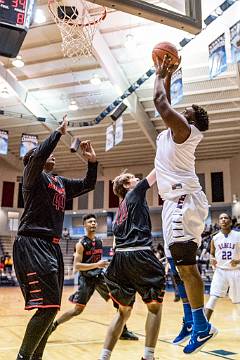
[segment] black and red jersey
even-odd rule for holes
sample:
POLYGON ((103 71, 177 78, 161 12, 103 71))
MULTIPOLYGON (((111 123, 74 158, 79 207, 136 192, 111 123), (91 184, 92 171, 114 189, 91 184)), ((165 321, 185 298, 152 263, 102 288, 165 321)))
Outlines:
MULTIPOLYGON (((83 263, 92 264, 90 263, 95 263, 101 260, 103 251, 102 243, 101 239, 95 237, 95 238, 96 239, 92 240, 86 236, 84 236, 80 241, 84 249, 83 253, 82 262, 83 263)), ((80 273, 85 276, 95 276, 101 273, 103 269, 90 269, 92 270, 85 271, 81 271, 80 273)))
POLYGON ((61 136, 61 132, 55 131, 42 143, 38 146, 31 156, 27 165, 24 169, 23 178, 23 187, 24 211, 21 217, 18 232, 19 235, 32 236, 39 237, 43 236, 48 237, 61 237, 64 217, 64 213, 66 200, 79 196, 94 189, 97 176, 97 163, 88 163, 88 168, 87 173, 84 179, 70 179, 60 176, 54 176, 50 173, 45 172, 43 169, 46 161, 53 151, 57 144, 61 136))
POLYGON ((148 205, 146 199, 146 192, 150 187, 147 180, 143 179, 131 190, 126 193, 125 198, 121 202, 117 211, 113 226, 113 231, 115 238, 116 248, 122 248, 144 246, 150 246, 152 241, 151 238, 151 222, 148 205))

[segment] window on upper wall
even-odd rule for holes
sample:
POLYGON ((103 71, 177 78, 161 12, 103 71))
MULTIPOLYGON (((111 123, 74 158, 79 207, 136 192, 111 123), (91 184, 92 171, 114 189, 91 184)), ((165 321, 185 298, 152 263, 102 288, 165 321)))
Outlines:
POLYGON ((24 208, 24 203, 22 191, 22 183, 19 183, 18 190, 18 203, 17 207, 20 208, 24 208))
POLYGON ((117 208, 119 205, 119 201, 118 197, 114 194, 113 189, 113 184, 111 180, 109 182, 109 208, 117 208))
POLYGON ((81 195, 78 199, 78 208, 79 210, 83 210, 88 209, 88 193, 81 195))
POLYGON ((4 207, 13 207, 14 195, 14 191, 15 183, 13 182, 9 182, 5 181, 3 182, 2 195, 2 199, 1 206, 4 207))
POLYGON ((212 198, 212 202, 224 202, 224 187, 223 172, 215 172, 211 173, 211 180, 212 198))
POLYGON ((199 179, 199 181, 203 191, 206 192, 205 181, 205 175, 204 173, 201 173, 197 174, 197 175, 199 179))
POLYGON ((104 181, 97 181, 94 192, 93 197, 93 208, 96 209, 102 209, 104 205, 104 181))

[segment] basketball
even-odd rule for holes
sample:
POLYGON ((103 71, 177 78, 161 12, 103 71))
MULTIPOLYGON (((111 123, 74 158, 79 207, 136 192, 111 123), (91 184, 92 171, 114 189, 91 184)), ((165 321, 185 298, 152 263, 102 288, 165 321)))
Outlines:
POLYGON ((152 58, 155 65, 156 61, 157 58, 163 61, 165 55, 169 55, 171 58, 172 59, 170 64, 174 64, 179 63, 179 58, 177 48, 172 44, 168 42, 161 42, 154 46, 152 53, 152 58))

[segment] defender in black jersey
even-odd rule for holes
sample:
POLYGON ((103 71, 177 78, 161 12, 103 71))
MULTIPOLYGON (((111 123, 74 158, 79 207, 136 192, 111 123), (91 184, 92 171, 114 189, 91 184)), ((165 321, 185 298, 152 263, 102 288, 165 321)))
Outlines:
POLYGON ((23 183, 24 211, 20 221, 18 232, 13 249, 14 264, 16 273, 25 301, 25 309, 38 309, 28 324, 17 360, 41 360, 48 337, 51 331, 53 321, 60 306, 64 275, 64 269, 62 255, 59 244, 62 230, 66 200, 79 196, 94 189, 97 176, 97 165, 95 152, 88 140, 81 143, 82 156, 88 161, 88 170, 84 179, 73 180, 50 174, 55 164, 55 159, 52 153, 61 137, 67 131, 67 117, 65 116, 60 127, 49 136, 41 145, 27 153, 23 159, 24 164, 23 183))
POLYGON ((153 360, 154 356, 154 351, 159 332, 161 316, 161 304, 163 300, 165 285, 165 273, 163 265, 159 262, 151 249, 151 223, 148 206, 146 200, 146 192, 156 181, 155 169, 146 178, 140 181, 134 175, 124 173, 114 179, 113 184, 113 190, 120 200, 120 204, 116 216, 113 229, 116 244, 115 253, 111 262, 105 273, 105 279, 112 298, 119 303, 119 310, 109 327, 101 355, 99 360, 106 360, 110 359, 112 351, 121 333, 123 327, 130 315, 136 292, 140 294, 148 309, 148 316, 146 322, 146 335, 144 355, 144 359, 153 360))
MULTIPOLYGON (((100 294, 102 298, 106 301, 110 300, 109 292, 104 279, 103 273, 104 269, 108 266, 109 262, 105 260, 102 260, 102 255, 103 251, 102 242, 96 235, 97 222, 95 214, 88 214, 83 217, 83 224, 87 234, 82 238, 79 241, 76 245, 76 251, 74 255, 74 272, 79 271, 79 285, 77 291, 69 297, 70 302, 75 303, 75 307, 61 315, 53 324, 52 331, 56 329, 58 325, 63 323, 82 313, 86 305, 92 296, 95 290, 100 294)), ((138 337, 125 327, 121 335, 121 339, 130 340, 138 340, 138 337)), ((118 305, 116 302, 114 306, 118 309, 118 305)))

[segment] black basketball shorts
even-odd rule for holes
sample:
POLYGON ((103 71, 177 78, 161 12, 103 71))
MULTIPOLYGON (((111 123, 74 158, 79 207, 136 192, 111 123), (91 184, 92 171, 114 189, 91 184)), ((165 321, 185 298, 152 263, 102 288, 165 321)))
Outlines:
POLYGON ((144 302, 147 303, 155 302, 162 303, 165 290, 165 270, 163 266, 156 257, 151 250, 139 250, 137 251, 132 251, 116 252, 105 274, 105 279, 111 295, 112 299, 121 305, 126 306, 133 306, 136 292, 140 294, 144 302))
POLYGON ((18 281, 25 300, 25 309, 29 310, 36 308, 60 308, 64 277, 64 265, 60 245, 53 243, 49 240, 27 236, 17 236, 14 243, 13 250, 13 257, 15 270, 18 281))
POLYGON ((99 275, 95 277, 87 277, 80 274, 79 279, 79 283, 78 290, 73 294, 69 297, 69 301, 75 304, 80 305, 84 307, 88 302, 92 296, 95 290, 96 290, 105 301, 106 301, 110 300, 109 291, 105 282, 103 275, 99 275))

